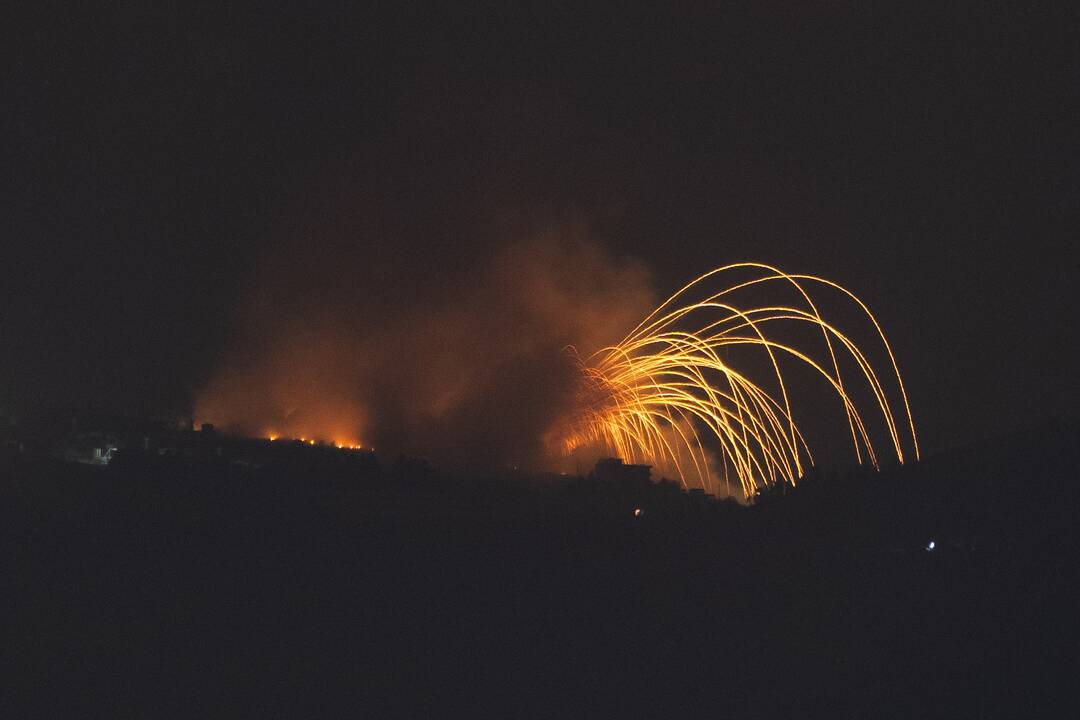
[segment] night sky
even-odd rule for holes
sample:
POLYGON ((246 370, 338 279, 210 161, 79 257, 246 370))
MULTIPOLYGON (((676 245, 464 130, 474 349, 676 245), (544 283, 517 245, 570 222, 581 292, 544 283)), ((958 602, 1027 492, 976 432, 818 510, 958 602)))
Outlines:
POLYGON ((839 280, 874 308, 897 352, 925 450, 937 452, 1076 410, 1076 238, 1080 204, 1080 50, 1077 18, 1031 3, 826 4, 825 8, 772 2, 667 10, 573 3, 418 4, 314 3, 292 10, 128 1, 91 8, 33 3, 8 26, 2 52, 0 229, 4 259, 0 295, 0 408, 14 417, 46 407, 90 408, 136 415, 183 415, 235 356, 260 302, 275 319, 297 310, 352 317, 348 335, 364 332, 356 317, 380 314, 365 342, 399 321, 424 328, 424 308, 474 308, 473 293, 523 237, 587 238, 565 250, 588 271, 642 280, 659 296, 718 264, 754 259, 839 280))

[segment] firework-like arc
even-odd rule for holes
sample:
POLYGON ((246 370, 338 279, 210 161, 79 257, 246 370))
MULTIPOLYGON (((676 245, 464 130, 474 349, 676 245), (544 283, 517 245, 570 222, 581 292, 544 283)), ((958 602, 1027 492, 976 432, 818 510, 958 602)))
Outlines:
POLYGON ((795 421, 789 388, 781 368, 780 357, 794 358, 823 378, 843 404, 857 461, 880 465, 865 418, 845 385, 838 354, 850 356, 867 386, 883 419, 897 460, 903 463, 905 442, 889 392, 899 394, 915 459, 920 455, 910 407, 895 356, 876 318, 859 298, 838 284, 817 276, 787 273, 762 263, 736 263, 713 270, 696 278, 665 300, 619 343, 602 349, 582 361, 571 347, 582 373, 578 412, 562 434, 562 449, 569 453, 581 446, 602 446, 633 462, 642 461, 673 468, 687 487, 693 482, 714 493, 718 482, 706 443, 718 447, 725 483, 733 469, 747 497, 778 480, 794 484, 813 460, 809 445, 795 421), (824 320, 807 288, 814 285, 835 289, 857 305, 870 320, 888 356, 897 386, 891 392, 857 344, 835 325, 824 320), (773 394, 721 358, 721 350, 741 346, 760 347, 768 357, 768 372, 777 385, 773 394), (740 290, 778 281, 794 288, 806 307, 777 304, 748 308, 735 306, 734 298, 740 290), (818 361, 810 352, 778 340, 766 333, 775 327, 791 323, 820 329, 828 360, 818 361), (765 273, 713 292, 708 290, 721 274, 747 269, 765 273), (676 302, 693 291, 705 289, 704 298, 676 307, 676 302))

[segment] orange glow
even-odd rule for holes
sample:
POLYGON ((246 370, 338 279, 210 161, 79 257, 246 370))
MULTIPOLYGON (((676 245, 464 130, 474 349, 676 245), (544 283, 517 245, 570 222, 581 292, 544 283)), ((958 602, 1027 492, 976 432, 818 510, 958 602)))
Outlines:
POLYGON ((867 405, 879 414, 896 460, 903 464, 907 445, 918 460, 919 448, 907 397, 893 352, 876 319, 857 297, 832 281, 809 275, 792 275, 762 263, 738 263, 704 273, 663 302, 617 345, 604 348, 579 363, 581 378, 577 413, 560 435, 564 455, 585 447, 603 448, 627 460, 672 469, 687 487, 690 480, 711 493, 719 493, 721 480, 729 493, 733 474, 746 498, 776 481, 794 484, 813 463, 809 445, 795 423, 792 398, 779 359, 790 358, 810 368, 835 394, 845 413, 857 462, 880 466, 865 414, 858 408, 851 392, 857 387, 874 400, 867 405), (823 319, 808 290, 839 293, 840 299, 854 304, 873 329, 878 352, 888 358, 887 374, 879 375, 862 349, 847 334, 823 319), (794 304, 736 306, 744 288, 787 290, 794 304), (760 350, 758 371, 771 378, 767 388, 755 383, 732 363, 739 352, 760 350), (774 330, 801 328, 820 341, 817 350, 775 339, 774 330), (716 279, 737 274, 739 279, 726 287, 716 279), (839 361, 858 370, 844 378, 839 361), (702 442, 706 437, 719 453, 715 458, 702 442))
MULTIPOLYGON (((340 450, 363 450, 362 444, 355 444, 350 441, 335 440, 336 441, 326 443, 340 450)), ((304 436, 294 440, 310 446, 315 446, 321 443, 317 438, 311 438, 304 436)), ((271 432, 266 435, 266 439, 271 442, 275 442, 279 440, 288 440, 290 439, 275 432, 271 432)))
MULTIPOLYGON (((544 217, 542 222, 512 222, 478 253, 470 249, 461 258, 468 272, 441 272, 423 280, 421 291, 400 292, 401 279, 386 273, 370 273, 355 242, 313 244, 301 234, 266 247, 231 311, 231 337, 215 367, 195 394, 193 412, 232 436, 266 436, 270 428, 293 444, 300 438, 357 446, 356 451, 372 452, 362 438, 425 457, 435 465, 501 466, 513 458, 537 468, 551 465, 539 440, 554 419, 567 414, 572 367, 559 351, 570 342, 589 351, 618 339, 656 304, 647 267, 640 261, 613 254, 593 241, 588 223, 544 217)), ((375 243, 391 252, 393 243, 375 243)))
POLYGON ((336 387, 332 393, 324 376, 333 373, 314 360, 319 376, 300 378, 292 376, 276 367, 266 374, 250 378, 245 382, 233 382, 205 393, 199 400, 198 417, 204 417, 229 434, 300 443, 312 447, 324 446, 344 450, 357 443, 367 426, 367 417, 356 401, 342 396, 336 387))

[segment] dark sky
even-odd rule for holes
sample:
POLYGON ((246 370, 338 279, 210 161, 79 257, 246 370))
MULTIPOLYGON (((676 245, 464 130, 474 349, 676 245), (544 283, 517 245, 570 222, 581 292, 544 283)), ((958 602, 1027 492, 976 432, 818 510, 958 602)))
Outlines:
POLYGON ((497 251, 501 227, 580 224, 617 262, 644 263, 659 293, 719 264, 752 258, 834 278, 855 291, 877 312, 896 349, 926 450, 936 451, 1075 409, 1077 225, 1080 202, 1080 56, 1076 17, 1038 3, 970 3, 743 3, 687 4, 681 11, 572 3, 417 4, 299 3, 294 11, 178 2, 128 2, 73 9, 67 4, 32 4, 10 23, 2 51, 0 230, 4 250, 0 305, 0 404, 8 413, 61 404, 137 413, 183 413, 225 357, 235 334, 236 310, 265 267, 289 252, 317 284, 323 263, 304 266, 306 251, 369 259, 363 271, 381 288, 465 277, 497 251))

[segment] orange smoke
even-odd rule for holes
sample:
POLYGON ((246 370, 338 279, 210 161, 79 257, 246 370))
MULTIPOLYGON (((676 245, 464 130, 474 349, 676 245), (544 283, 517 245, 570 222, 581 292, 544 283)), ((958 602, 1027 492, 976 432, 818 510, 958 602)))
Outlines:
POLYGON ((614 341, 632 327, 654 301, 643 267, 614 258, 592 241, 581 226, 563 226, 486 249, 483 258, 456 257, 416 270, 386 247, 358 244, 318 250, 286 248, 268 259, 237 309, 234 344, 196 399, 196 417, 230 431, 265 437, 310 438, 344 446, 367 445, 426 457, 446 465, 475 467, 523 463, 545 464, 543 433, 571 406, 574 367, 562 349, 569 344, 590 351, 614 341))
POLYGON ((307 328, 286 324, 281 328, 292 335, 295 341, 271 345, 254 363, 250 358, 242 365, 244 354, 237 352, 232 365, 222 366, 197 399, 195 414, 201 420, 230 431, 251 436, 291 438, 345 445, 359 444, 367 428, 366 412, 355 397, 339 388, 341 369, 338 364, 345 359, 336 357, 333 340, 326 329, 307 328))

